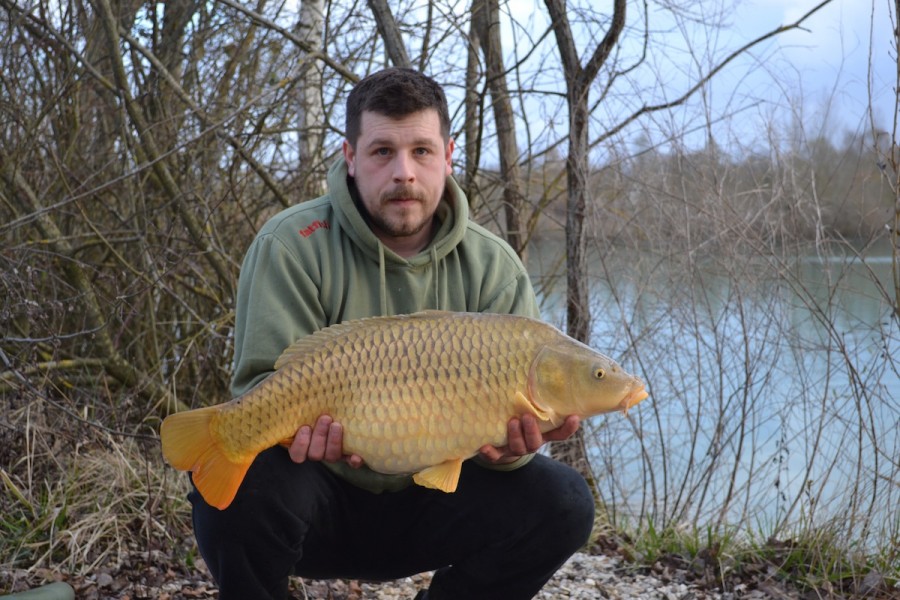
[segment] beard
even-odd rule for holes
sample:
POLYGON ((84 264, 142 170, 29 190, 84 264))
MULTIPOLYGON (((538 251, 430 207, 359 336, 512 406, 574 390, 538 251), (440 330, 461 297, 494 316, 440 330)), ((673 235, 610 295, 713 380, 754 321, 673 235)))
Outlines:
POLYGON ((388 215, 381 213, 370 215, 372 226, 383 233, 395 238, 404 237, 409 237, 417 234, 431 224, 431 218, 418 218, 414 220, 388 215))
POLYGON ((427 199, 419 192, 407 186, 399 186, 381 194, 375 212, 365 210, 372 226, 383 233, 393 237, 407 237, 416 235, 432 224, 433 212, 426 214, 427 199), (414 201, 414 206, 399 208, 392 203, 397 200, 414 201))

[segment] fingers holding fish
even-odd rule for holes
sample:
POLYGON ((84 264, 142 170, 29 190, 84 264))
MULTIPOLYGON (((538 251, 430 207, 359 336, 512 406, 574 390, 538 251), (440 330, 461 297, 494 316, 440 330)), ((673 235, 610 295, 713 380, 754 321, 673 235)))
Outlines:
POLYGON ((526 414, 519 418, 511 418, 507 425, 508 443, 507 442, 508 453, 514 456, 522 456, 536 451, 544 444, 543 434, 540 429, 537 421, 533 415, 526 414))
POLYGON ((558 428, 547 431, 543 434, 543 442, 560 441, 567 439, 575 433, 580 426, 580 417, 576 415, 568 415, 565 419, 562 425, 558 428))
POLYGON ((307 460, 316 461, 336 462, 345 459, 351 466, 358 467, 362 465, 362 460, 358 455, 343 456, 343 427, 328 415, 319 415, 313 427, 304 424, 298 431, 289 449, 289 454, 294 462, 301 463, 307 460))
POLYGON ((508 438, 507 445, 499 447, 488 445, 481 447, 479 451, 483 459, 496 464, 501 464, 507 462, 513 462, 522 456, 538 451, 547 442, 565 440, 577 431, 580 421, 578 415, 568 415, 560 427, 541 433, 539 420, 530 414, 525 414, 520 417, 515 417, 509 420, 507 427, 508 438))

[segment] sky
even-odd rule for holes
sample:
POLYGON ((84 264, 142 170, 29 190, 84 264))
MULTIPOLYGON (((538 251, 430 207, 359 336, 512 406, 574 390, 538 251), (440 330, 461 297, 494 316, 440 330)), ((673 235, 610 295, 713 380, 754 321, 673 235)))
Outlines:
MULTIPOLYGON (((897 66, 891 42, 892 26, 888 0, 834 0, 805 23, 805 30, 796 30, 780 35, 769 50, 782 56, 775 64, 776 73, 796 90, 803 92, 804 100, 814 106, 833 98, 834 106, 831 118, 848 127, 856 127, 864 119, 869 100, 868 82, 871 76, 872 102, 876 109, 876 117, 885 127, 893 117, 897 66), (871 47, 872 69, 869 73, 870 39, 874 41, 871 47)), ((818 4, 820 0, 741 0, 734 23, 737 34, 748 39, 762 31, 795 21, 818 4)))
MULTIPOLYGON (((705 93, 706 106, 697 94, 684 109, 670 114, 649 117, 624 135, 630 140, 648 136, 656 145, 690 130, 700 131, 694 137, 681 135, 678 141, 689 146, 705 142, 704 115, 733 115, 717 124, 716 142, 741 144, 747 138, 765 136, 767 128, 783 133, 794 123, 801 123, 809 137, 825 136, 839 143, 847 132, 862 132, 867 128, 870 96, 878 126, 889 129, 896 107, 896 63, 891 38, 890 5, 894 0, 834 0, 803 23, 803 28, 784 33, 757 46, 716 75, 705 93), (871 48, 872 69, 870 74, 870 39, 875 40, 871 48)), ((695 58, 707 69, 734 50, 781 25, 793 24, 822 0, 704 0, 700 2, 649 1, 651 42, 659 54, 646 60, 650 68, 640 71, 631 93, 637 105, 671 99, 690 87, 698 71, 695 58), (663 7, 674 4, 686 7, 686 25, 679 27, 663 7), (686 39, 690 39, 698 55, 688 53, 686 39), (719 22, 721 27, 709 27, 708 22, 719 22)), ((522 23, 527 17, 535 20, 534 31, 542 30, 547 21, 543 0, 508 0, 509 11, 522 23)), ((640 3, 628 3, 628 23, 633 29, 630 40, 641 40, 640 3)), ((630 112, 627 107, 597 107, 610 113, 597 117, 600 123, 610 123, 630 112)), ((594 10, 601 15, 610 14, 612 1, 603 0, 594 10)), ((632 42, 631 52, 635 57, 641 53, 640 43, 632 42)), ((769 140, 749 141, 748 147, 765 145, 769 140)), ((581 53, 586 55, 588 43, 581 41, 581 53)), ((505 45, 512 41, 507 29, 505 45)), ((575 4, 585 6, 584 0, 579 0, 575 4)))

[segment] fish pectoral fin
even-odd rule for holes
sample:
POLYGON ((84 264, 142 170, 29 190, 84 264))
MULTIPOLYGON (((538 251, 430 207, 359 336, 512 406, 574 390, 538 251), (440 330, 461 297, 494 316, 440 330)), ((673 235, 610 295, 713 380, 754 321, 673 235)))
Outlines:
POLYGON ((555 413, 547 410, 539 406, 534 402, 530 400, 520 391, 516 392, 515 404, 518 410, 518 414, 530 413, 534 415, 541 421, 551 421, 555 413))
POLYGON ((413 479, 415 483, 421 486, 433 489, 437 489, 447 493, 451 493, 455 491, 457 487, 463 460, 462 458, 456 458, 424 469, 413 475, 413 479))

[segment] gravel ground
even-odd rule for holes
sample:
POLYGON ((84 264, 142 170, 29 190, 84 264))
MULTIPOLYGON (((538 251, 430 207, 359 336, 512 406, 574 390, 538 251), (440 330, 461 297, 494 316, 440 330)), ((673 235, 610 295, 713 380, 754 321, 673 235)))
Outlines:
MULTIPOLYGON (((135 562, 114 570, 101 570, 94 574, 82 577, 67 577, 49 572, 7 572, 0 576, 0 591, 19 591, 49 580, 64 580, 74 587, 78 600, 178 600, 219 598, 202 561, 189 571, 163 566, 158 555, 149 565, 144 557, 135 557, 135 562)), ((669 573, 662 576, 641 574, 623 566, 622 558, 578 553, 571 558, 536 597, 540 600, 577 599, 625 599, 642 598, 668 600, 686 600, 748 598, 800 598, 800 596, 736 595, 706 591, 693 584, 682 581, 677 573, 669 573)), ((411 600, 418 590, 427 587, 431 575, 426 573, 400 580, 382 583, 369 583, 343 580, 317 581, 297 579, 292 581, 292 596, 298 600, 411 600)))
MULTIPOLYGON (((655 574, 642 574, 623 566, 622 558, 600 555, 591 555, 579 553, 571 558, 545 586, 543 590, 536 596, 536 600, 556 600, 567 599, 584 600, 607 599, 615 600, 638 599, 683 600, 730 600, 739 598, 748 600, 783 599, 801 599, 800 595, 779 589, 774 585, 764 589, 750 590, 743 586, 733 592, 721 592, 704 589, 696 583, 688 583, 686 573, 672 571, 655 574)), ((296 597, 306 599, 333 598, 337 600, 405 600, 413 598, 417 590, 427 586, 429 575, 421 575, 403 580, 379 584, 348 582, 303 582, 303 586, 297 590, 296 597)))
MULTIPOLYGON (((536 597, 540 600, 648 599, 659 600, 814 600, 846 598, 879 600, 900 598, 900 587, 889 588, 884 577, 870 575, 855 585, 854 595, 834 590, 818 590, 802 593, 776 580, 774 567, 763 564, 742 571, 723 583, 711 581, 711 571, 701 562, 686 563, 675 557, 659 560, 650 568, 635 568, 613 551, 606 555, 577 553, 563 566, 536 597)), ((135 552, 115 568, 99 568, 88 576, 71 576, 47 570, 0 570, 0 595, 23 590, 51 581, 64 581, 73 586, 77 600, 169 600, 214 599, 219 597, 202 560, 190 568, 159 551, 135 552)), ((418 590, 427 587, 431 575, 426 573, 400 580, 382 583, 336 580, 326 581, 292 579, 292 597, 297 600, 411 600, 418 590)))

